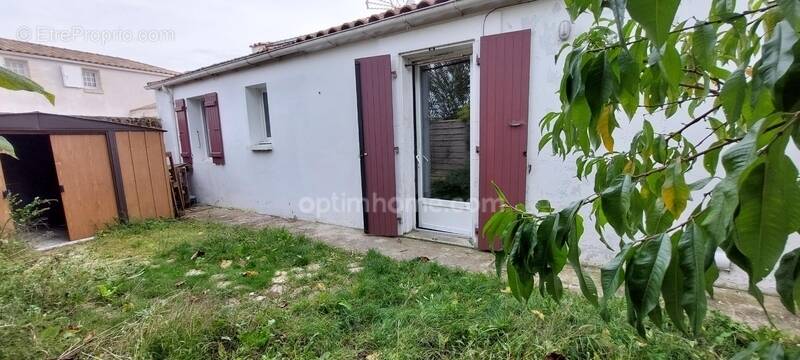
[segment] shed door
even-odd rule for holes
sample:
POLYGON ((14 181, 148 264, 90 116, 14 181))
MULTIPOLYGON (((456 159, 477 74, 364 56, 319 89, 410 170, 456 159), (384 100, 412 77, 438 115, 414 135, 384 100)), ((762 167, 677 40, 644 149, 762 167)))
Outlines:
POLYGON ((51 135, 50 137, 59 183, 63 190, 62 199, 67 225, 69 240, 76 240, 92 237, 96 232, 114 221, 118 216, 114 185, 112 175, 107 142, 105 135, 51 135))
MULTIPOLYGON (((480 200, 479 231, 494 212, 498 210, 496 196, 492 183, 496 183, 514 205, 525 202, 527 167, 527 144, 530 65, 531 31, 526 30, 483 37, 481 41, 480 72, 480 149, 479 192, 480 200)), ((481 249, 486 250, 490 249, 490 242, 481 236, 478 244, 481 249)))
POLYGON ((357 93, 358 99, 362 178, 362 191, 364 199, 364 218, 365 230, 368 234, 387 236, 398 236, 398 228, 396 192, 394 138, 392 96, 392 80, 390 56, 386 55, 356 60, 357 93))

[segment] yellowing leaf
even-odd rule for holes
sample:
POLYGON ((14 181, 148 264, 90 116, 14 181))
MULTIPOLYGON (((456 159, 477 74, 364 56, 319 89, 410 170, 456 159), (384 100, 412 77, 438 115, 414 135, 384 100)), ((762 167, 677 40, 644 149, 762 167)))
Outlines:
POLYGON ((599 117, 597 122, 596 129, 602 140, 603 144, 607 151, 612 152, 614 148, 614 139, 611 133, 614 125, 614 108, 610 105, 606 105, 603 109, 599 117))
POLYGON ((626 164, 623 170, 624 173, 630 175, 634 175, 635 168, 635 164, 634 162, 629 160, 626 164))
POLYGON ((662 199, 666 209, 670 211, 676 219, 678 218, 685 209, 687 205, 690 192, 688 185, 686 184, 680 159, 677 159, 666 171, 666 178, 662 188, 662 199))

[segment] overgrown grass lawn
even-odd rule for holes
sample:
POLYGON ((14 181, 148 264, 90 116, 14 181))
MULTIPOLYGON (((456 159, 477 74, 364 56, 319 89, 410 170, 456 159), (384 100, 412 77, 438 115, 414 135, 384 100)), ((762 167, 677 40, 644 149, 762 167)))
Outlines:
POLYGON ((372 252, 364 256, 339 251, 281 230, 255 230, 187 221, 167 221, 122 226, 102 234, 97 241, 56 252, 34 253, 13 242, 0 245, 0 359, 55 359, 64 354, 76 359, 286 359, 309 358, 350 359, 410 359, 511 358, 542 359, 562 355, 569 359, 705 359, 728 358, 756 340, 779 340, 793 347, 796 343, 771 330, 754 331, 717 314, 709 316, 704 337, 690 340, 669 329, 650 329, 648 341, 639 338, 626 323, 622 303, 612 304, 616 319, 606 325, 591 305, 572 293, 559 303, 535 296, 526 307, 503 292, 505 285, 493 276, 464 273, 423 261, 397 262, 372 252))

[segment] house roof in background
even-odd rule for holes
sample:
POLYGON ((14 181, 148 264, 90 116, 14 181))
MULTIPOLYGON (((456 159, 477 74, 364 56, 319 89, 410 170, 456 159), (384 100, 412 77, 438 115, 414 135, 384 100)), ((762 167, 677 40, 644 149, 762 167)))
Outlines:
POLYGON ((0 51, 4 51, 22 54, 67 60, 127 69, 160 74, 171 76, 179 74, 178 72, 139 62, 122 58, 56 47, 2 38, 0 38, 0 51))

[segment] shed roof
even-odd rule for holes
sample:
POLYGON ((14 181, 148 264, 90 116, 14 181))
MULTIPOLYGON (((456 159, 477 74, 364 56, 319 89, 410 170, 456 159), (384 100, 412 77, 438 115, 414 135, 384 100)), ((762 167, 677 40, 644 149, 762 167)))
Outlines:
POLYGON ((0 133, 13 133, 36 132, 40 133, 59 132, 102 131, 164 131, 161 127, 160 118, 142 118, 120 117, 96 116, 66 115, 35 112, 28 113, 0 113, 0 133))
POLYGON ((0 38, 0 51, 4 51, 22 54, 75 61, 87 63, 141 71, 172 76, 180 73, 174 71, 151 65, 127 59, 111 56, 56 47, 15 40, 0 38))

